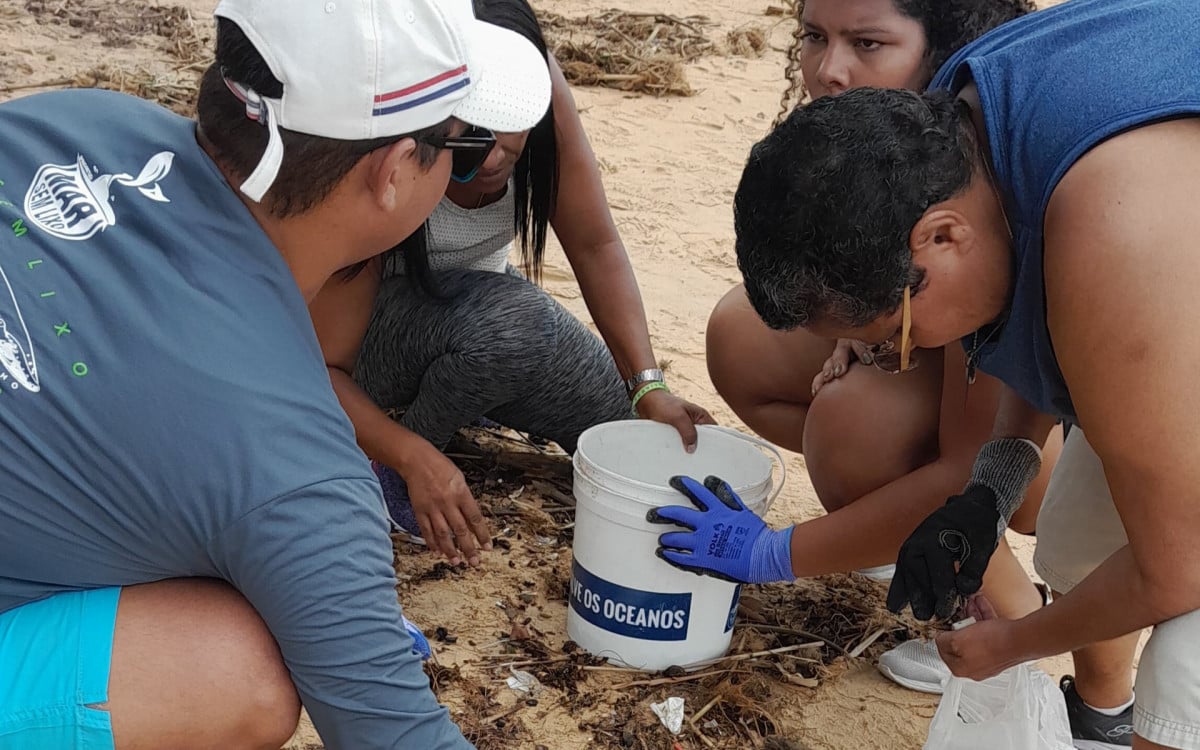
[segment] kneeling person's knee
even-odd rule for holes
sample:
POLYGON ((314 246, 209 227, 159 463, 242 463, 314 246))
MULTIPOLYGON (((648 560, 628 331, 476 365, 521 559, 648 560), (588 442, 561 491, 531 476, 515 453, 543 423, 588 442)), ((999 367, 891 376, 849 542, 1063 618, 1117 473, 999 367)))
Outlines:
POLYGON ((108 704, 117 750, 127 747, 216 747, 251 750, 281 747, 295 731, 301 704, 277 644, 261 618, 245 598, 225 583, 189 578, 131 587, 122 592, 115 628, 108 704))

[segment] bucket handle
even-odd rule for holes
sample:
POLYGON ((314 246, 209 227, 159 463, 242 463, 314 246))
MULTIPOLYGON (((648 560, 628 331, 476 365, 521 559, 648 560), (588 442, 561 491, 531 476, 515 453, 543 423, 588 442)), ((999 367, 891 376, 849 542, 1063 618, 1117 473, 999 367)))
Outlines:
POLYGON ((764 516, 770 510, 786 483, 788 471, 786 462, 781 450, 773 444, 755 435, 748 434, 732 428, 721 425, 705 425, 709 429, 714 429, 731 436, 750 443, 771 454, 778 463, 781 470, 781 475, 779 483, 773 486, 772 490, 766 501, 763 512, 764 516))

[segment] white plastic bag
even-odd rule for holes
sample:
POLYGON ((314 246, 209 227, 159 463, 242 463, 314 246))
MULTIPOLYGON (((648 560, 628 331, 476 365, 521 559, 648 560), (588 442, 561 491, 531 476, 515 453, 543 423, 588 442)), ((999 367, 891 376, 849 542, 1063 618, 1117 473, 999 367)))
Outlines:
POLYGON ((947 683, 943 696, 931 724, 924 750, 1072 750, 1073 746, 1063 693, 1044 671, 1023 663, 981 683, 952 676, 947 683))

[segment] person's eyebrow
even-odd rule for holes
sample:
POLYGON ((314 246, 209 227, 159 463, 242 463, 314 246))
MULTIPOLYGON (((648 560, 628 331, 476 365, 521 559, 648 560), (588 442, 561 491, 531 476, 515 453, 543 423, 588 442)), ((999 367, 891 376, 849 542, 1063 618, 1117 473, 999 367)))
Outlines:
POLYGON ((809 21, 802 19, 801 21, 801 25, 804 29, 815 31, 820 33, 824 33, 824 29, 818 24, 814 22, 809 21))
POLYGON ((866 26, 868 27, 863 27, 850 29, 845 33, 849 36, 878 35, 892 35, 894 31, 881 27, 866 26))

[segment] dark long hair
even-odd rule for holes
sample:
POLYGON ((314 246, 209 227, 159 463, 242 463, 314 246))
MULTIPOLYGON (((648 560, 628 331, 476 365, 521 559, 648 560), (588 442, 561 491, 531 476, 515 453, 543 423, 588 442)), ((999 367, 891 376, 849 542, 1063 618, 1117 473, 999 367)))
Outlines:
MULTIPOLYGON (((522 269, 531 282, 540 283, 549 224, 556 205, 559 173, 554 114, 552 106, 542 119, 530 132, 523 151, 514 168, 514 231, 519 241, 522 253, 522 269)), ((473 0, 477 19, 516 32, 532 43, 549 62, 548 48, 535 13, 527 0, 473 0)), ((427 245, 427 225, 385 255, 384 264, 394 262, 394 253, 401 253, 406 274, 415 288, 438 300, 446 299, 430 269, 427 245)), ((346 270, 342 278, 351 278, 362 269, 360 265, 346 270)))
MULTIPOLYGON (((523 269, 527 277, 535 283, 540 282, 548 227, 556 206, 558 181, 558 161, 554 114, 552 106, 541 121, 530 131, 525 147, 514 168, 515 208, 515 231, 521 247, 523 269)), ((526 0, 473 0, 477 19, 518 33, 532 43, 549 62, 549 54, 542 30, 533 9, 526 0)))

